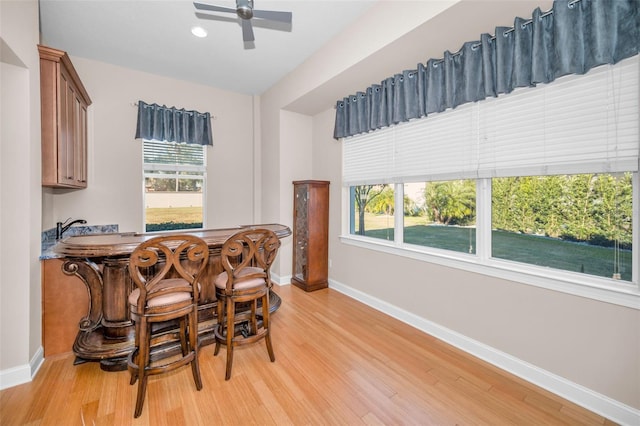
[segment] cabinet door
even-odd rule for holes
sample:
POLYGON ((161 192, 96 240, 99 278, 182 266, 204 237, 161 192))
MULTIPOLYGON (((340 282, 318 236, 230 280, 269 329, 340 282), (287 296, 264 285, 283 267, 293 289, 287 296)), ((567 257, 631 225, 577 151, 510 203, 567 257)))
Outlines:
POLYGON ((294 277, 301 281, 307 281, 308 269, 308 234, 309 230, 308 221, 308 198, 309 194, 307 185, 296 185, 294 188, 294 248, 294 277))
POLYGON ((59 182, 67 185, 78 186, 78 177, 79 163, 78 152, 80 140, 78 139, 80 120, 79 103, 78 94, 66 70, 61 66, 60 71, 60 117, 59 126, 61 131, 58 141, 58 176, 59 182))
POLYGON ((62 67, 60 73, 58 100, 59 103, 58 108, 59 112, 58 123, 58 182, 63 184, 74 185, 74 140, 73 136, 74 132, 73 122, 74 114, 74 100, 75 96, 73 87, 67 74, 62 67))
POLYGON ((87 183, 87 111, 86 107, 78 96, 74 96, 74 101, 74 181, 77 186, 82 187, 86 187, 87 183))
POLYGON ((86 315, 89 310, 89 297, 87 288, 78 277, 65 274, 62 270, 63 259, 50 259, 42 261, 42 321, 43 327, 42 338, 45 357, 61 353, 71 352, 77 335, 79 331, 79 323, 86 315))

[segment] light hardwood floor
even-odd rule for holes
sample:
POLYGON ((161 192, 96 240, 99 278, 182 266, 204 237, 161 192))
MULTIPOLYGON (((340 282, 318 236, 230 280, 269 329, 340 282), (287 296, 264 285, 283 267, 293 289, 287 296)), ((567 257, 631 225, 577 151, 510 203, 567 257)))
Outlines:
POLYGON ((144 410, 140 419, 133 419, 137 386, 130 386, 128 372, 103 372, 95 362, 74 366, 72 353, 48 358, 32 382, 0 391, 0 425, 213 425, 218 424, 241 425, 356 425, 360 424, 481 425, 613 424, 603 418, 460 351, 434 338, 330 289, 307 293, 293 286, 274 287, 283 300, 281 308, 272 316, 272 329, 276 363, 270 363, 264 342, 236 348, 231 381, 224 382, 225 352, 213 357, 213 346, 205 346, 200 353, 203 390, 196 392, 190 369, 186 367, 173 373, 150 378, 144 410))

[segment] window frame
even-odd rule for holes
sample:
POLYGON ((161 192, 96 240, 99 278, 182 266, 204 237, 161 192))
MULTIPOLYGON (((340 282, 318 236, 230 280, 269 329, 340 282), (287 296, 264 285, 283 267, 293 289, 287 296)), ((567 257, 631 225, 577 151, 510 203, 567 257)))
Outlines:
MULTIPOLYGON (((189 228, 185 230, 198 230, 207 229, 206 225, 207 197, 207 166, 208 162, 206 145, 191 144, 202 147, 202 166, 187 164, 182 165, 178 164, 146 163, 144 154, 145 142, 164 143, 176 143, 168 141, 160 141, 143 139, 141 144, 142 160, 142 178, 141 182, 142 190, 142 229, 146 231, 147 224, 146 221, 146 200, 147 194, 145 182, 147 177, 175 178, 175 175, 169 175, 163 176, 161 172, 166 171, 179 173, 180 172, 202 172, 202 188, 201 192, 202 198, 202 228, 189 228), (156 171, 156 174, 151 173, 156 171)), ((147 231, 150 232, 167 232, 165 231, 147 231)))

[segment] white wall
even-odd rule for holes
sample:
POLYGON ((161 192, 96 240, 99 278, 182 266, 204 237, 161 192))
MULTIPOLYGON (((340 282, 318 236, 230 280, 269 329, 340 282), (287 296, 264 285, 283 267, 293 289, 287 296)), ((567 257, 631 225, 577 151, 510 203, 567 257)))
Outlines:
MULTIPOLYGON (((279 203, 278 207, 279 217, 276 222, 292 227, 293 219, 293 181, 311 179, 313 173, 308 161, 311 155, 311 141, 312 117, 288 111, 280 110, 280 154, 279 163, 287 166, 280 168, 279 183, 279 203)), ((286 277, 290 280, 292 272, 292 259, 293 251, 292 238, 287 238, 283 242, 278 255, 278 261, 273 267, 281 277, 286 277)))
POLYGON ((143 231, 143 210, 142 155, 141 141, 134 139, 136 127, 137 109, 133 104, 139 100, 150 103, 209 112, 216 117, 212 124, 214 141, 212 147, 207 147, 206 227, 213 228, 232 226, 254 222, 254 169, 253 164, 254 146, 252 97, 209 87, 158 76, 78 57, 70 57, 93 102, 90 107, 89 162, 88 188, 83 190, 46 190, 45 203, 51 207, 43 223, 44 229, 55 226, 55 222, 71 217, 85 219, 90 224, 118 224, 120 232, 143 231))
POLYGON ((40 252, 41 197, 40 180, 40 117, 39 60, 36 46, 38 42, 38 2, 26 1, 0 1, 0 129, 0 377, 0 388, 28 381, 42 360, 41 337, 41 319, 40 265, 38 259, 40 252))

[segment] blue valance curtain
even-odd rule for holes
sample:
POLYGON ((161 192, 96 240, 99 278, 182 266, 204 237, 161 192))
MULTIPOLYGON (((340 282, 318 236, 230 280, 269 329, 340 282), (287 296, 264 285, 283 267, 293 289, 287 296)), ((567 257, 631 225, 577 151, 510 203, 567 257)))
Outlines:
POLYGON ((197 111, 189 111, 172 107, 161 106, 156 104, 148 104, 142 101, 138 101, 138 118, 135 138, 203 145, 213 145, 212 140, 211 117, 209 112, 202 113, 197 111))
POLYGON ((456 54, 445 51, 443 59, 429 59, 426 64, 418 64, 416 70, 407 70, 337 102, 334 135, 336 139, 355 135, 424 116, 463 104, 510 92, 518 87, 534 86, 538 83, 548 83, 566 74, 582 74, 601 64, 614 63, 638 53, 640 41, 640 0, 556 0, 548 13, 536 8, 531 19, 516 18, 513 27, 496 27, 494 36, 482 34, 480 40, 467 42, 456 54))

